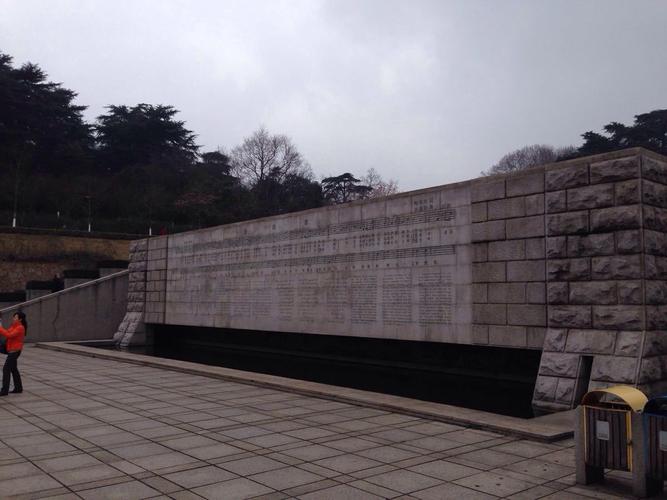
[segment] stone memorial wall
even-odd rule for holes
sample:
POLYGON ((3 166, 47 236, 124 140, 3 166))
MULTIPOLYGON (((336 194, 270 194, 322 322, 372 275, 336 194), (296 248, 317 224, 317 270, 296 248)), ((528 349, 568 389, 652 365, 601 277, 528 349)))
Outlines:
POLYGON ((132 242, 128 311, 116 337, 126 343, 141 341, 146 323, 368 337, 543 350, 533 404, 547 412, 572 407, 585 389, 619 382, 638 386, 650 393, 663 389, 667 359, 667 159, 639 148, 538 167, 513 175, 495 176, 387 197, 132 242))
POLYGON ((445 187, 376 201, 314 210, 170 236, 149 241, 146 321, 150 323, 357 336, 459 343, 472 343, 471 282, 469 188, 445 187))

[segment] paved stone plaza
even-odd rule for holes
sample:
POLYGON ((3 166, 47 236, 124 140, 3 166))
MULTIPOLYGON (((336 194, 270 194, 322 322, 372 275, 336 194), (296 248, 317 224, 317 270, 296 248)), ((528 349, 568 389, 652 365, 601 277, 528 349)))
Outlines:
POLYGON ((624 477, 612 477, 607 487, 585 488, 574 485, 572 440, 544 444, 383 411, 296 394, 155 368, 27 347, 20 361, 27 392, 0 399, 0 498, 134 498, 213 499, 260 498, 339 499, 411 498, 420 499, 563 498, 619 498, 628 484, 624 477))

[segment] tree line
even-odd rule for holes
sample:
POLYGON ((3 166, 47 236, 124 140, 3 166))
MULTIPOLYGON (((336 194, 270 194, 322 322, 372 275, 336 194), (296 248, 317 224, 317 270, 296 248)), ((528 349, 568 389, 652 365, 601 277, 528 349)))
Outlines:
POLYGON ((290 212, 363 198, 391 194, 397 191, 396 181, 386 181, 372 168, 360 179, 346 173, 317 181, 309 164, 288 135, 272 134, 262 126, 227 153, 223 150, 203 151, 196 141, 196 134, 177 118, 178 110, 171 106, 140 103, 133 106, 111 105, 92 123, 87 123, 82 115, 87 107, 75 104, 76 92, 48 80, 47 74, 36 64, 28 63, 15 67, 11 56, 0 52, 0 187, 0 225, 106 231, 143 234, 148 231, 171 232, 290 212))
POLYGON ((604 126, 602 133, 588 131, 582 134, 583 144, 578 147, 573 146, 557 147, 544 144, 529 145, 513 151, 503 156, 498 162, 482 173, 482 175, 489 175, 507 173, 558 161, 634 147, 643 147, 667 156, 667 109, 658 109, 646 113, 635 115, 633 125, 627 125, 617 122, 612 122, 604 126))
MULTIPOLYGON (((177 118, 178 110, 171 106, 140 103, 133 106, 111 105, 91 124, 82 117, 86 107, 74 103, 77 93, 49 80, 46 73, 36 64, 28 63, 15 67, 11 56, 0 52, 0 225, 106 231, 144 234, 149 231, 178 231, 233 222, 395 193, 399 190, 395 181, 385 181, 373 168, 360 178, 346 172, 317 181, 309 164, 288 136, 271 133, 262 126, 230 150, 203 151, 196 141, 196 134, 177 118)), ((613 122, 605 125, 601 133, 589 131, 582 134, 583 145, 560 148, 538 144, 521 148, 506 155, 482 174, 504 173, 546 163, 636 146, 667 154, 667 109, 636 115, 632 125, 613 122)))

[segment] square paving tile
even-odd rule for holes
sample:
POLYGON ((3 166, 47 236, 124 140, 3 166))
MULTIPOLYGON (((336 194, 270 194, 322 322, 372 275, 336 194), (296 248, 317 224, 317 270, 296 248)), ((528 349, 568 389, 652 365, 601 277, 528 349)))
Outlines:
POLYGON ((122 500, 135 499, 140 500, 146 498, 158 496, 160 492, 151 488, 140 481, 128 481, 130 482, 121 483, 77 492, 78 495, 86 500, 122 500))
POLYGON ((432 477, 405 470, 397 470, 390 472, 365 478, 365 481, 396 491, 406 494, 419 490, 425 489, 442 483, 443 482, 432 477))
POLYGON ((492 450, 510 453, 516 455, 527 458, 532 458, 551 453, 560 450, 560 448, 554 445, 523 440, 519 440, 493 447, 492 450))
POLYGON ((109 449, 113 454, 128 460, 131 459, 167 453, 173 450, 156 443, 149 442, 145 442, 140 444, 126 445, 119 447, 109 447, 109 449))
POLYGON ((298 499, 303 500, 382 500, 383 497, 377 496, 360 489, 354 488, 348 485, 340 485, 324 489, 298 496, 298 499))
POLYGON ((283 490, 310 483, 321 481, 322 477, 313 473, 303 470, 297 467, 288 467, 280 469, 274 470, 261 473, 250 476, 249 479, 265 485, 276 490, 283 490))
POLYGON ((479 473, 480 470, 444 460, 435 460, 425 463, 410 467, 409 470, 422 474, 441 479, 445 481, 450 481, 479 473))
MULTIPOLYGON (((9 479, 42 474, 42 470, 41 470, 30 462, 21 462, 19 463, 0 466, 0 481, 9 479)), ((2 456, 3 450, 0 450, 0 456, 2 456)))
POLYGON ((207 460, 243 453, 244 450, 224 443, 217 443, 217 444, 195 448, 189 449, 185 451, 187 454, 202 460, 207 460))
POLYGON ((273 490, 263 485, 245 478, 238 478, 229 481, 217 483, 193 489, 193 492, 209 500, 239 500, 251 498, 271 493, 273 490))
POLYGON ((247 442, 256 446, 263 448, 272 448, 283 445, 302 442, 300 439, 287 435, 278 433, 265 435, 249 438, 245 440, 247 442))
POLYGON ((19 495, 24 495, 28 494, 36 496, 36 492, 58 488, 63 485, 43 472, 25 477, 16 477, 0 481, 0 491, 4 497, 9 497, 19 495))
POLYGON ((183 437, 165 440, 160 441, 161 445, 177 450, 186 450, 206 446, 219 444, 219 442, 203 436, 195 435, 188 435, 183 437))
POLYGON ((355 488, 380 497, 386 499, 391 499, 399 497, 403 495, 403 494, 394 490, 390 490, 381 486, 362 480, 358 480, 353 482, 348 483, 348 486, 355 488))
POLYGON ((380 446, 376 443, 359 437, 351 437, 337 440, 326 441, 326 446, 339 450, 347 452, 354 452, 380 446))
POLYGON ((118 477, 124 476, 124 473, 113 467, 103 464, 87 467, 82 467, 74 469, 69 469, 57 472, 53 472, 52 475, 60 482, 67 486, 118 477))
POLYGON ((331 469, 338 472, 347 474, 382 465, 382 463, 378 461, 352 454, 344 454, 315 461, 314 464, 331 469))
POLYGON ((287 435, 297 438, 305 440, 309 440, 335 435, 336 433, 332 431, 316 427, 307 427, 305 428, 298 428, 294 430, 289 430, 283 433, 287 435))
POLYGON ((176 452, 169 453, 146 456, 129 460, 133 463, 144 469, 151 471, 155 471, 166 468, 191 463, 196 461, 196 459, 184 454, 176 452))
POLYGON ((415 432, 409 431, 402 429, 390 429, 370 434, 370 437, 378 438, 384 440, 394 442, 402 442, 419 439, 423 437, 423 435, 415 432))
POLYGON ((574 453, 574 449, 565 449, 563 450, 557 451, 543 455, 539 457, 542 460, 554 463, 560 465, 571 467, 575 467, 574 453))
POLYGON ((440 437, 431 436, 405 442, 404 444, 430 451, 442 451, 457 448, 463 445, 459 442, 440 437))
POLYGON ((500 467, 523 460, 523 458, 516 455, 495 451, 488 449, 483 449, 454 456, 459 459, 485 465, 492 467, 500 467))
POLYGON ((236 439, 246 439, 252 437, 264 435, 271 434, 272 432, 261 427, 255 426, 245 426, 240 428, 230 429, 224 429, 219 432, 226 436, 236 439))
POLYGON ((393 463, 417 456, 417 453, 411 452, 398 448, 390 446, 383 446, 371 449, 359 451, 357 454, 371 459, 386 463, 393 463))
POLYGON ((206 466, 204 467, 196 468, 164 475, 164 478, 181 486, 189 489, 197 487, 229 480, 238 476, 232 473, 215 466, 206 466))
POLYGON ((529 459, 504 466, 503 469, 517 472, 539 479, 550 481, 555 480, 568 475, 574 473, 574 469, 538 459, 529 459))
POLYGON ((498 498, 497 496, 487 494, 450 483, 446 483, 430 488, 412 493, 411 496, 422 500, 494 500, 498 498))
POLYGON ((224 462, 218 466, 241 476, 248 476, 259 473, 286 467, 286 464, 264 456, 255 456, 247 458, 224 462))
POLYGON ((475 475, 465 477, 454 481, 456 484, 492 495, 503 496, 507 496, 515 494, 528 489, 532 488, 535 484, 513 478, 506 475, 492 472, 482 472, 475 475))
POLYGON ((537 486, 513 495, 512 496, 512 500, 535 500, 544 498, 551 494, 555 493, 558 491, 551 488, 544 486, 537 486))
POLYGON ((343 451, 316 444, 282 451, 281 453, 306 461, 314 461, 320 459, 343 454, 343 451))

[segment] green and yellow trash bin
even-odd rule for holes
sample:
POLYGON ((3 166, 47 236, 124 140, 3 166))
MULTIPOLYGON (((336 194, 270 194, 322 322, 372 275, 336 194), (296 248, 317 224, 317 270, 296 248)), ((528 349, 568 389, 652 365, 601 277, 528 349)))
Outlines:
POLYGON ((639 390, 630 386, 619 385, 607 388, 592 390, 585 395, 576 411, 575 437, 576 477, 578 483, 587 484, 604 481, 604 469, 613 470, 628 471, 633 473, 633 490, 636 495, 644 496, 646 492, 646 480, 644 472, 644 445, 641 413, 647 401, 647 397, 639 390), (640 472, 643 479, 638 479, 636 472, 640 472))

